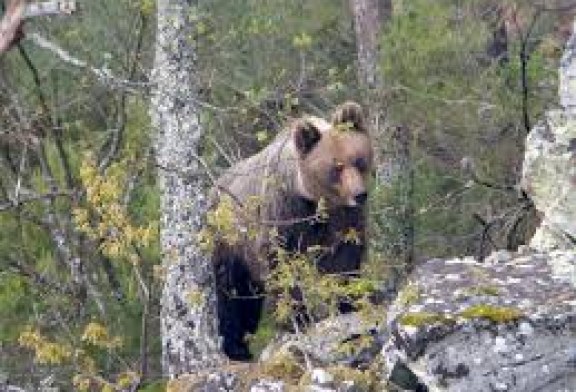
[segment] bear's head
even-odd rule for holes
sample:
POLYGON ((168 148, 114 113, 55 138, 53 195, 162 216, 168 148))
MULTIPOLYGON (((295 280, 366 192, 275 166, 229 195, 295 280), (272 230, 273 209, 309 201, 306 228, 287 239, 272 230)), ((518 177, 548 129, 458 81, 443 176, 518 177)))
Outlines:
POLYGON ((362 207, 367 201, 367 184, 372 168, 373 153, 370 138, 361 107, 355 102, 346 102, 338 107, 333 114, 330 122, 320 118, 311 116, 305 117, 294 122, 291 128, 292 139, 297 152, 298 166, 298 190, 304 198, 316 201, 324 198, 329 208, 342 206, 353 207, 362 207))

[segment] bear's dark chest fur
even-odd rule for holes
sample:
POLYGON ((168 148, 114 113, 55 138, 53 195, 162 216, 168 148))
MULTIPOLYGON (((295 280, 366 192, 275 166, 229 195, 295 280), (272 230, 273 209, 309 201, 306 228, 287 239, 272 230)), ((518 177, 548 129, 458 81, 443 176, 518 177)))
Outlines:
POLYGON ((317 203, 298 196, 294 195, 285 197, 285 210, 279 222, 278 231, 281 239, 285 240, 285 249, 290 252, 306 253, 311 248, 319 249, 316 261, 316 267, 323 273, 349 273, 359 270, 365 247, 364 228, 364 217, 365 211, 361 208, 349 208, 345 207, 326 212, 322 217, 314 218, 317 213, 317 203))

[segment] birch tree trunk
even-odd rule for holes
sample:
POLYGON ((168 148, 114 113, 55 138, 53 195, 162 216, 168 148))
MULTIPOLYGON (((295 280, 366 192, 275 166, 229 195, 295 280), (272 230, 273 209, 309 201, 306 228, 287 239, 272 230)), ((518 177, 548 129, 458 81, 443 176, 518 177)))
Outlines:
POLYGON ((164 373, 170 378, 220 364, 222 360, 217 322, 216 299, 213 272, 209 260, 200 250, 196 240, 206 206, 205 178, 196 157, 202 132, 197 101, 197 86, 194 78, 196 58, 195 47, 192 41, 197 3, 193 0, 157 0, 158 20, 156 51, 153 74, 156 89, 153 94, 150 111, 151 117, 156 130, 156 148, 159 183, 161 194, 161 220, 160 237, 163 261, 166 273, 161 303, 162 363, 164 373))
MULTIPOLYGON (((391 18, 392 6, 391 0, 349 0, 349 6, 353 17, 357 52, 357 66, 358 82, 364 93, 363 101, 368 113, 368 117, 378 146, 386 146, 386 132, 384 121, 385 116, 383 100, 384 80, 378 68, 380 52, 379 47, 380 34, 385 23, 391 18)), ((387 182, 391 182, 390 162, 386 162, 392 157, 378 150, 379 157, 377 171, 378 179, 387 182)))
POLYGON ((399 262, 390 271, 392 289, 396 288, 399 281, 413 262, 414 236, 412 200, 413 196, 413 183, 410 154, 410 139, 409 130, 405 127, 388 126, 384 121, 386 117, 384 99, 385 79, 379 69, 380 52, 379 47, 380 35, 385 24, 392 16, 392 0, 349 0, 349 5, 353 16, 356 41, 358 82, 364 92, 364 102, 377 148, 377 162, 376 172, 377 180, 380 185, 393 185, 400 195, 393 213, 388 213, 379 220, 386 223, 385 232, 392 234, 387 236, 389 243, 385 244, 386 254, 399 262))
POLYGON ((380 75, 378 71, 378 55, 379 57, 378 44, 379 36, 384 22, 390 18, 392 6, 390 0, 350 0, 350 7, 354 20, 354 25, 356 40, 358 67, 357 65, 358 79, 363 89, 369 92, 373 92, 381 87, 382 83, 380 75))

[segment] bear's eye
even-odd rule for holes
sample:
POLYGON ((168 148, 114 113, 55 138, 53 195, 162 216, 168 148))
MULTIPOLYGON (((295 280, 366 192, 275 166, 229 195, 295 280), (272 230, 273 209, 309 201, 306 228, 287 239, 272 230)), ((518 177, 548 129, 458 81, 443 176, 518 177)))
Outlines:
POLYGON ((368 168, 368 164, 366 158, 362 157, 358 157, 353 160, 353 166, 354 166, 361 172, 365 172, 368 168))
POLYGON ((334 184, 339 182, 344 166, 342 163, 337 163, 330 168, 328 178, 330 183, 334 184))

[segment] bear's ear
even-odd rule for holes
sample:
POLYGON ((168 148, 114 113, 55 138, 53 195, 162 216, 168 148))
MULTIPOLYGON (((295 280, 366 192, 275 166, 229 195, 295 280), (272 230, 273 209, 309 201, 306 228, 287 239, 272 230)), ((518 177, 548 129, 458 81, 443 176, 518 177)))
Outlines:
POLYGON ((367 132, 366 123, 362 108, 358 103, 351 101, 347 101, 336 108, 332 116, 332 123, 337 129, 344 130, 352 130, 358 132, 365 133, 367 132))
POLYGON ((321 138, 321 133, 319 129, 313 124, 305 119, 298 119, 293 125, 292 132, 294 143, 298 152, 301 156, 305 156, 311 151, 321 138))

